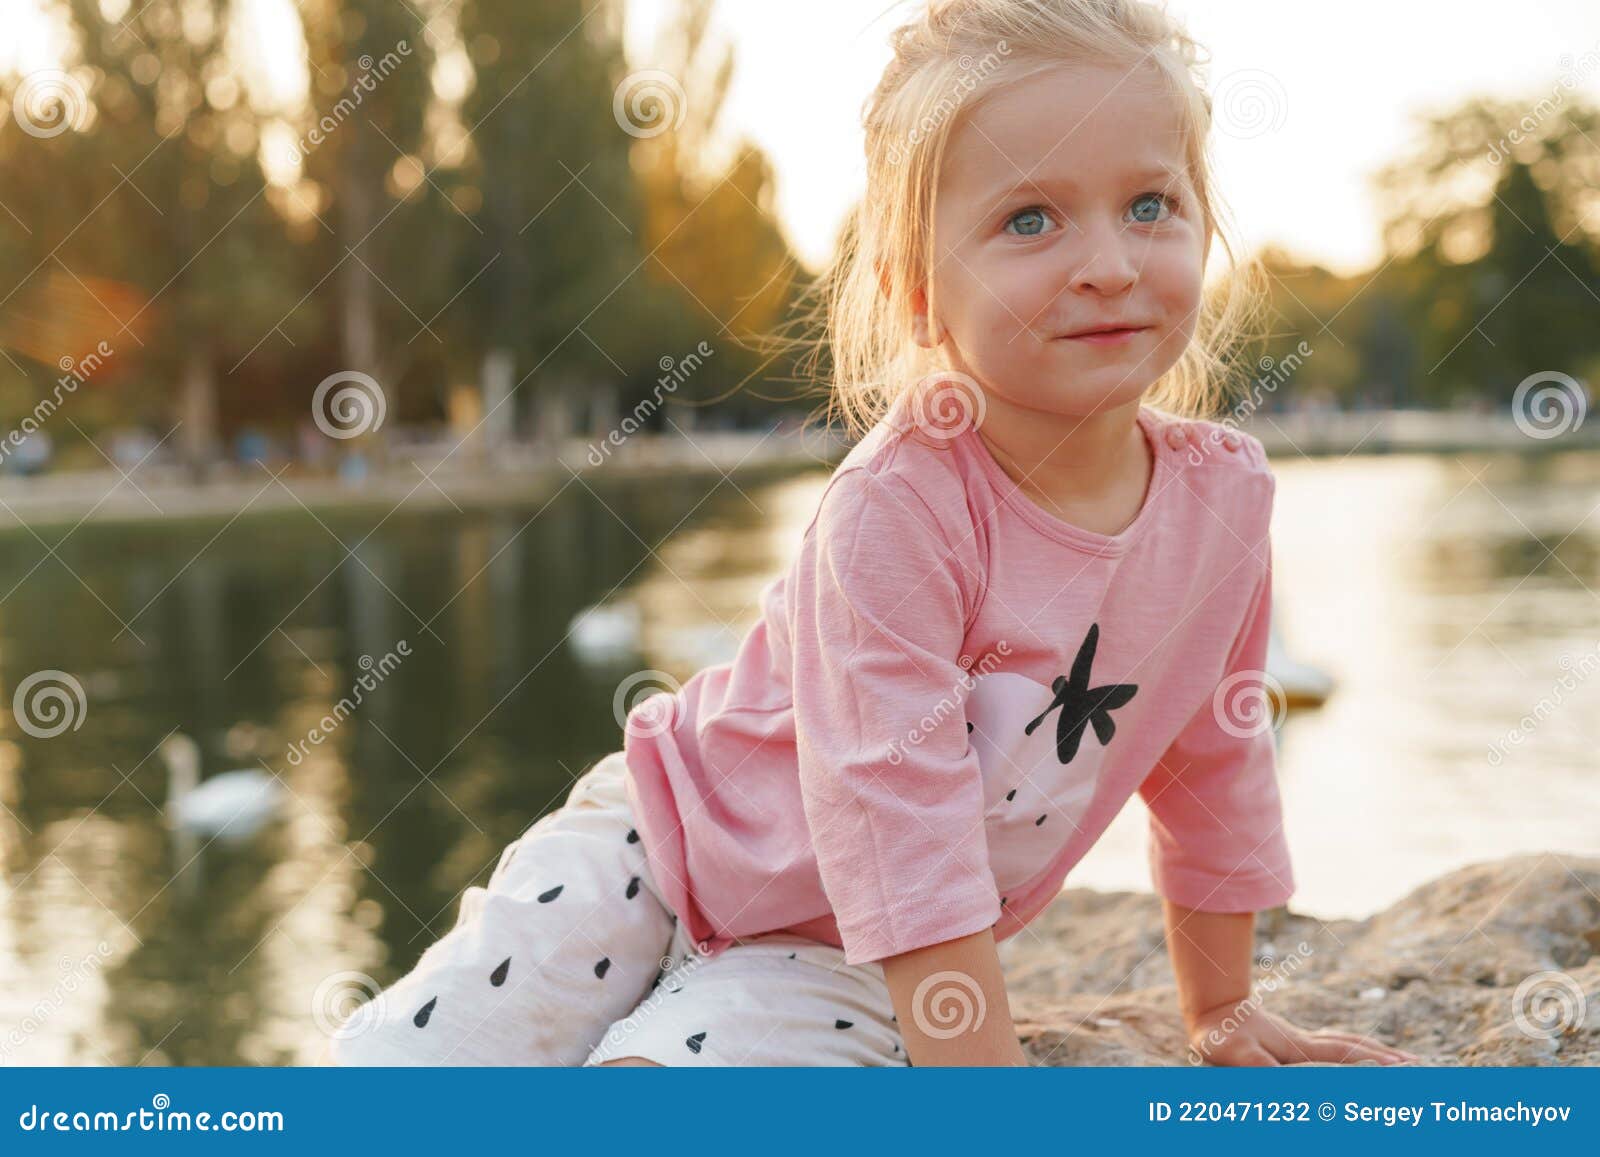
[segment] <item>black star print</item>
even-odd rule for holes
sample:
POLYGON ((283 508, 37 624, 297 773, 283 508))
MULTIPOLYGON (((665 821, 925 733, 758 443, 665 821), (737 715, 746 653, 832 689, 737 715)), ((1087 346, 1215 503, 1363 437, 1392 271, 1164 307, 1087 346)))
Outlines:
POLYGON ((1077 753, 1086 725, 1091 725, 1102 746, 1107 745, 1115 733, 1115 725, 1109 712, 1128 704, 1138 689, 1136 684, 1114 684, 1090 687, 1091 669, 1098 643, 1098 624, 1092 624, 1074 661, 1070 679, 1059 675, 1051 682, 1055 696, 1050 705, 1026 726, 1025 733, 1030 735, 1053 709, 1061 707, 1057 731, 1056 750, 1061 764, 1070 763, 1077 753))

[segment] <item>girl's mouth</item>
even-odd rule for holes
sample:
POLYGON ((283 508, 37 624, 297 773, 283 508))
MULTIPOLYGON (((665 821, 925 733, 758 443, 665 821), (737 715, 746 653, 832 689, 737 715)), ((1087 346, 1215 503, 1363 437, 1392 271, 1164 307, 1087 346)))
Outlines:
POLYGON ((1109 345, 1125 343, 1135 335, 1143 332, 1151 327, 1129 327, 1087 331, 1079 334, 1069 335, 1061 339, 1098 345, 1109 345))

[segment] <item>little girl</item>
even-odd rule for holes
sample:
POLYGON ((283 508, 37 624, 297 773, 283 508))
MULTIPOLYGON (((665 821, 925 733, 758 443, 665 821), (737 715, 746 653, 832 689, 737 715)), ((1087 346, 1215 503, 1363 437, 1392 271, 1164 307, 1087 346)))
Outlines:
POLYGON ((1224 402, 1219 372, 1250 300, 1225 282, 1216 302, 1202 300, 1202 271, 1218 217, 1204 149, 1211 107, 1197 83, 1195 45, 1159 10, 1137 0, 937 0, 893 37, 895 54, 866 109, 867 190, 829 282, 827 346, 835 404, 861 438, 831 476, 791 568, 762 591, 762 616, 732 659, 632 708, 622 746, 578 777, 565 803, 505 850, 487 887, 466 890, 455 929, 334 1035, 337 1064, 1029 1065, 1011 1020, 995 944, 1025 929, 1135 792, 1150 808, 1150 855, 1189 1042, 1202 1059, 1224 1064, 1416 1059, 1358 1034, 1300 1029, 1256 1005, 1251 993, 1254 911, 1283 904, 1294 890, 1275 777, 1273 733, 1259 710, 1272 595, 1268 529, 1275 483, 1258 440, 1202 418, 1224 402))

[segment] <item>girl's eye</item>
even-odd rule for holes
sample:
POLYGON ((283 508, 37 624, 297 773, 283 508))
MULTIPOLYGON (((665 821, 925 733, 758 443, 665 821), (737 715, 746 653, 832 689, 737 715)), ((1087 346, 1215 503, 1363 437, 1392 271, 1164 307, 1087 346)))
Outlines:
POLYGON ((1136 198, 1130 207, 1135 223, 1147 224, 1166 219, 1159 216, 1162 204, 1167 206, 1169 216, 1176 211, 1177 205, 1176 199, 1165 194, 1145 193, 1136 198))
POLYGON ((1024 236, 1039 236, 1046 232, 1050 219, 1047 213, 1039 207, 1031 207, 1013 214, 1007 221, 1004 227, 1005 231, 1024 236))

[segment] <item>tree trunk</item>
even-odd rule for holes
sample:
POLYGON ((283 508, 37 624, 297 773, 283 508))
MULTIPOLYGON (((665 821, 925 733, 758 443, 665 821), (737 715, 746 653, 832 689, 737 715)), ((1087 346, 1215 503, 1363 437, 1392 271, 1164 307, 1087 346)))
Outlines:
POLYGON ((220 448, 215 372, 209 349, 203 345, 193 345, 187 352, 183 365, 179 405, 180 437, 183 459, 197 481, 203 481, 208 469, 218 459, 220 448))

